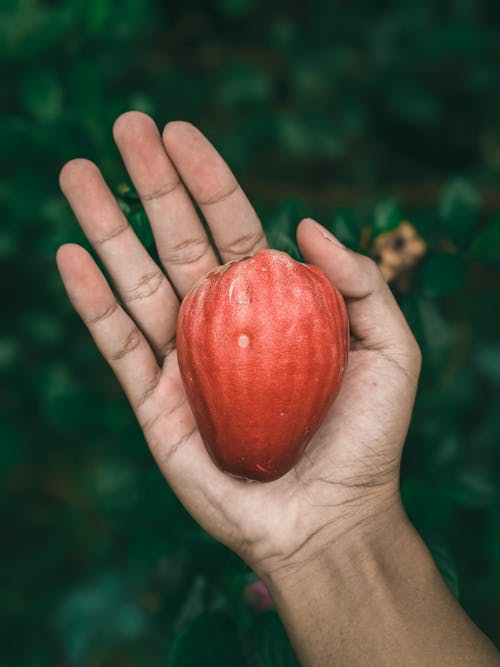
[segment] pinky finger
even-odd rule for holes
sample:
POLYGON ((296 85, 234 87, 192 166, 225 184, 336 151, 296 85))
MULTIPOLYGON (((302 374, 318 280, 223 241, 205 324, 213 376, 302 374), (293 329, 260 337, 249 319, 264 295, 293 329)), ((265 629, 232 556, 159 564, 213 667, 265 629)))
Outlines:
POLYGON ((75 309, 89 330, 98 348, 111 367, 123 388, 135 412, 145 404, 157 385, 161 374, 156 358, 148 342, 136 324, 118 303, 104 276, 89 253, 83 248, 75 244, 66 244, 59 248, 56 258, 59 271, 69 298, 75 309))

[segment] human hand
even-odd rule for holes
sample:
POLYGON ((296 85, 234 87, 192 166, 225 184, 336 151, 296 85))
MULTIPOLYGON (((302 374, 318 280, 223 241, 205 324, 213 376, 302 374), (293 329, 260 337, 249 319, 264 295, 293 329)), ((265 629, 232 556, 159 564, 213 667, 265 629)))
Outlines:
POLYGON ((68 295, 125 390, 158 466, 186 509, 208 532, 235 551, 261 576, 293 569, 328 545, 353 531, 368 530, 402 513, 399 492, 399 463, 414 401, 420 366, 420 354, 415 339, 373 260, 338 246, 321 227, 309 219, 300 222, 296 237, 305 260, 321 268, 345 297, 349 313, 352 338, 349 363, 341 391, 327 417, 296 467, 271 484, 249 483, 226 475, 214 465, 204 446, 187 401, 178 366, 174 343, 179 302, 198 278, 219 263, 190 197, 197 203, 208 224, 222 262, 242 258, 268 245, 257 215, 224 161, 199 131, 185 122, 169 122, 161 137, 152 119, 137 111, 122 115, 114 125, 115 140, 151 223, 162 267, 157 266, 134 234, 94 163, 79 159, 66 163, 61 173, 60 184, 84 232, 104 264, 117 293, 119 302, 91 256, 81 247, 70 243, 59 248, 57 262, 68 295))

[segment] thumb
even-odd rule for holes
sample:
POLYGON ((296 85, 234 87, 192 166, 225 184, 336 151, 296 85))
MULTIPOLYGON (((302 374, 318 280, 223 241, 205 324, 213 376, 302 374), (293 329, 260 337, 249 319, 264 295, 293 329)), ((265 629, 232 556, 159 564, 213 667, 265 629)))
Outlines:
POLYGON ((348 311, 352 335, 367 348, 377 350, 392 350, 415 356, 420 364, 420 352, 414 337, 390 289, 384 280, 375 262, 370 258, 345 248, 327 229, 308 217, 300 222, 297 231, 297 240, 302 254, 307 262, 315 265, 322 270, 345 298, 348 311))

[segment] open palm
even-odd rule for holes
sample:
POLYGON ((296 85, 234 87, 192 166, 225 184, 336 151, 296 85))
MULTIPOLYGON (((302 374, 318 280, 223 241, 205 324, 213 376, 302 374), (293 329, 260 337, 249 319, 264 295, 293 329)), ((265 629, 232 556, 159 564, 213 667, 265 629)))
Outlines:
POLYGON ((131 229, 95 164, 78 158, 65 165, 60 177, 62 188, 85 233, 104 264, 117 294, 118 300, 91 256, 81 247, 70 243, 59 248, 57 262, 69 297, 124 388, 159 467, 184 506, 207 531, 241 555, 256 570, 278 568, 376 514, 398 497, 399 460, 413 405, 421 358, 417 345, 391 293, 373 261, 341 247, 312 220, 303 220, 296 235, 305 259, 323 269, 347 300, 352 338, 349 363, 342 389, 330 412, 296 467, 277 481, 265 484, 244 482, 222 473, 213 463, 205 449, 187 401, 178 366, 175 344, 176 323, 180 300, 199 277, 216 266, 219 261, 195 209, 195 201, 208 224, 222 262, 245 257, 268 245, 259 219, 223 159, 197 129, 185 122, 168 123, 161 137, 152 119, 136 111, 122 115, 114 125, 114 137, 151 223, 162 268, 157 266, 131 229))

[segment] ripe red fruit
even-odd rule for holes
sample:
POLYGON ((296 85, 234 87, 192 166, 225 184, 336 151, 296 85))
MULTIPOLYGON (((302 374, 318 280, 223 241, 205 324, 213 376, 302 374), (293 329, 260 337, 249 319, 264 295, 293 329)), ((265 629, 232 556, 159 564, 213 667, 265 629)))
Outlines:
POLYGON ((215 269, 200 280, 184 298, 179 313, 177 339, 178 360, 188 399, 204 442, 215 463, 223 470, 238 477, 264 481, 277 479, 293 467, 325 417, 340 388, 347 362, 349 343, 349 327, 346 309, 342 296, 320 269, 294 260, 285 253, 274 250, 261 250, 251 257, 228 263, 215 269))

